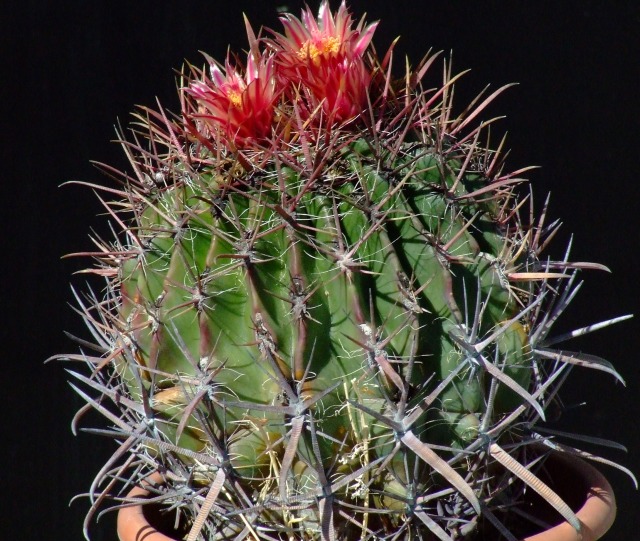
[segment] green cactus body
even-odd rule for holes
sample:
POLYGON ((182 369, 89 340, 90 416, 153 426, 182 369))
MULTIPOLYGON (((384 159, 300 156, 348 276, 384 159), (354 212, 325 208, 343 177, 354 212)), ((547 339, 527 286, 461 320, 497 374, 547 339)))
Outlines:
MULTIPOLYGON (((495 200, 465 197, 485 183, 480 172, 464 172, 460 166, 470 149, 463 146, 438 154, 429 140, 402 144, 396 153, 374 149, 366 140, 346 141, 324 158, 326 164, 310 179, 300 156, 289 156, 293 164, 286 168, 272 163, 249 175, 223 162, 193 178, 176 167, 182 180, 157 191, 137 213, 135 236, 139 244, 121 268, 119 314, 131 353, 118 361, 133 396, 148 395, 158 428, 170 442, 193 451, 206 452, 211 436, 220 441, 231 465, 254 491, 272 489, 301 497, 318 491, 318 459, 326 477, 349 475, 367 462, 393 457, 383 473, 370 476, 370 492, 384 495, 387 505, 404 506, 413 493, 438 483, 412 453, 394 451, 395 430, 376 419, 374 413, 394 421, 417 409, 442 379, 457 373, 411 429, 422 442, 459 449, 477 437, 478 422, 489 414, 499 418, 502 411, 487 412, 488 382, 452 337, 469 326, 469 304, 480 298, 485 308, 476 333, 481 337, 516 317, 522 308, 499 267, 509 239, 495 200), (274 465, 291 469, 274 481, 274 465), (416 487, 409 478, 412 470, 423 472, 416 487), (291 425, 298 418, 303 429, 294 435, 291 425), (298 468, 312 472, 294 482, 298 468)), ((521 321, 516 321, 487 354, 526 390, 529 358, 521 321)), ((353 505, 363 505, 365 496, 350 496, 353 505)))
MULTIPOLYGON (((232 78, 222 87, 219 73, 209 80, 199 71, 182 97, 183 111, 175 120, 145 109, 137 117, 149 132, 125 145, 137 177, 124 176, 123 200, 112 203, 115 214, 125 207, 124 238, 100 255, 110 290, 106 302, 94 302, 103 323, 97 325, 110 362, 94 361, 111 374, 93 385, 125 411, 116 427, 132 439, 131 449, 167 476, 166 501, 181 493, 180 510, 197 525, 189 537, 291 539, 459 539, 478 525, 478 513, 496 524, 501 493, 512 484, 511 469, 492 448, 522 440, 512 426, 533 426, 557 387, 550 385, 559 372, 545 380, 537 348, 570 294, 558 284, 574 272, 567 263, 540 263, 543 225, 522 225, 516 175, 503 174, 500 153, 481 147, 480 128, 462 130, 469 120, 450 118, 449 76, 441 89, 427 94, 414 83, 390 92, 383 65, 365 61, 359 48, 376 26, 361 27, 349 65, 368 88, 371 106, 358 102, 365 94, 339 70, 338 83, 351 91, 313 98, 332 84, 331 57, 309 63, 307 77, 319 65, 327 85, 296 81, 299 103, 283 90, 268 101, 270 85, 258 86, 274 66, 294 61, 278 35, 270 45, 281 51, 248 61, 258 76, 241 84, 232 78), (257 117, 234 126, 231 115, 222 125, 216 100, 224 98, 228 112, 239 110, 250 98, 257 117), (203 489, 221 481, 215 507, 197 521, 203 489), (356 106, 365 111, 346 121, 356 106)), ((335 44, 328 39, 299 49, 309 55, 335 44)), ((253 56, 261 45, 249 30, 253 56)), ((532 484, 528 474, 518 474, 517 481, 532 484)), ((343 5, 336 16, 351 22, 343 5)))

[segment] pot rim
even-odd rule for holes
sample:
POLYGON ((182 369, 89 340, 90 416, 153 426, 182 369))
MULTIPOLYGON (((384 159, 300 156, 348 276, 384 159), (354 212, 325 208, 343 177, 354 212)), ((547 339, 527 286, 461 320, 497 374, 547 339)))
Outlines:
MULTIPOLYGON (((175 539, 160 532, 148 522, 143 510, 144 504, 141 503, 120 508, 117 515, 117 534, 120 541, 176 541, 175 539)), ((146 497, 151 493, 147 487, 157 486, 162 484, 164 480, 163 476, 158 472, 154 472, 143 481, 140 486, 134 487, 127 495, 127 499, 141 499, 146 497)))
MULTIPOLYGON (((589 487, 585 501, 576 513, 583 530, 578 533, 568 522, 564 521, 549 529, 525 538, 521 541, 597 541, 609 530, 614 521, 616 513, 616 501, 611 485, 604 476, 593 466, 580 458, 562 453, 554 453, 553 457, 582 477, 585 486, 589 487)), ((117 522, 117 531, 120 541, 178 541, 162 533, 149 523, 143 512, 143 503, 123 507, 118 511, 117 522)), ((163 483, 163 477, 158 471, 145 478, 141 486, 136 486, 128 493, 127 498, 142 499, 149 495, 149 488, 163 483)))
POLYGON ((522 541, 595 541, 604 536, 614 522, 617 510, 615 497, 612 487, 604 475, 596 468, 584 460, 576 456, 563 453, 552 453, 553 459, 561 462, 563 466, 572 470, 583 479, 584 486, 588 487, 585 501, 575 513, 581 525, 581 532, 576 531, 568 522, 563 521, 551 528, 523 539, 522 541))

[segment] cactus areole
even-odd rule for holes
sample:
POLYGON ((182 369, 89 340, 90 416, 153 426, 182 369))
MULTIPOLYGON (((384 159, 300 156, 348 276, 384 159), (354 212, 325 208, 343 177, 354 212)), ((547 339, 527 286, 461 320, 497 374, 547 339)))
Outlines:
POLYGON ((547 448, 580 455, 575 447, 550 439, 541 422, 573 364, 618 375, 608 361, 552 347, 564 338, 549 336, 552 325, 574 296, 576 273, 599 265, 548 259, 542 253, 557 225, 536 217, 520 171, 506 173, 500 148, 490 148, 482 113, 503 88, 478 99, 460 115, 453 115, 453 75, 445 62, 444 80, 426 90, 436 54, 394 79, 393 46, 380 59, 370 45, 377 24, 355 23, 344 3, 333 13, 324 1, 317 17, 306 9, 300 17, 282 15, 283 32, 253 30, 247 21, 248 53, 245 61, 231 54, 223 65, 206 56, 207 68, 186 67, 180 80, 178 114, 141 107, 122 145, 132 166, 125 173, 103 166, 116 182, 100 188, 117 234, 115 240, 100 242, 91 271, 106 278, 106 295, 77 296, 100 353, 60 356, 90 365, 90 376, 73 371, 75 389, 108 420, 108 427, 88 430, 112 437, 120 445, 91 488, 91 516, 108 495, 118 497, 153 473, 163 477, 152 498, 177 510, 190 540, 256 539, 275 540, 471 539, 480 532, 494 531, 492 539, 515 539, 510 510, 524 489, 537 491, 578 530, 581 526, 571 511, 535 474, 547 448))

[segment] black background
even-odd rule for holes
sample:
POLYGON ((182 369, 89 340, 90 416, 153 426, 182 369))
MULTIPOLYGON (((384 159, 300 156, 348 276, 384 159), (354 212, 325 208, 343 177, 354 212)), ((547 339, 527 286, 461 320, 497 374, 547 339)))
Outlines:
MULTIPOLYGON (((124 165, 118 146, 109 143, 117 118, 125 123, 134 104, 153 105, 157 96, 168 109, 176 109, 175 72, 185 58, 201 64, 200 49, 222 60, 229 43, 235 51, 246 47, 241 12, 246 12, 255 26, 278 27, 276 8, 285 2, 148 1, 25 1, 5 4, 0 14, 1 106, 0 214, 2 221, 1 339, 2 457, 0 464, 0 538, 80 541, 86 499, 67 506, 72 495, 84 491, 113 446, 95 436, 71 436, 68 424, 80 403, 67 385, 62 364, 42 364, 49 355, 76 350, 63 331, 86 336, 79 318, 72 312, 69 282, 81 287, 86 278, 70 275, 87 263, 59 257, 65 253, 91 249, 89 230, 107 233, 105 218, 92 192, 76 186, 57 188, 68 179, 106 182, 88 160, 124 165)), ((398 61, 407 53, 414 65, 429 48, 454 52, 454 71, 472 68, 457 87, 458 104, 463 104, 490 82, 493 89, 510 82, 521 83, 503 95, 487 114, 506 115, 499 128, 509 132, 510 169, 532 164, 542 167, 530 174, 538 202, 552 191, 551 213, 565 223, 551 254, 561 254, 571 232, 575 233, 573 259, 605 262, 614 273, 587 272, 585 286, 560 326, 563 330, 638 310, 640 262, 638 162, 640 143, 640 8, 637 1, 602 2, 567 0, 560 2, 353 0, 350 4, 357 17, 367 10, 369 20, 383 20, 373 41, 381 51, 399 34, 398 61)), ((640 473, 640 375, 636 345, 640 329, 637 319, 583 338, 571 346, 609 358, 628 381, 626 389, 602 374, 576 369, 563 395, 570 408, 563 423, 573 430, 620 441, 629 447, 629 455, 614 451, 604 452, 640 473)), ((618 492, 620 515, 607 540, 637 538, 637 513, 640 497, 624 474, 605 469, 618 492)), ((95 541, 117 539, 108 517, 90 530, 95 541)), ((288 1, 288 8, 298 15, 303 2, 288 1)))

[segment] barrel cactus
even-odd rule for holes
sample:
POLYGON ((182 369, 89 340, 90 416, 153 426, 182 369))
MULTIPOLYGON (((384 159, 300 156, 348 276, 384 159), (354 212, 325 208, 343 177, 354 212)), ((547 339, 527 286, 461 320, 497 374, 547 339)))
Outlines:
POLYGON ((91 372, 71 371, 77 393, 108 419, 109 427, 84 429, 114 438, 120 444, 91 487, 91 517, 109 496, 123 506, 122 494, 155 472, 163 478, 152 498, 178 511, 188 539, 466 539, 492 527, 493 538, 515 539, 506 511, 526 487, 539 493, 578 529, 575 515, 536 475, 535 465, 549 449, 588 456, 569 444, 551 440, 539 423, 557 400, 557 391, 572 366, 579 365, 620 377, 608 361, 555 348, 557 343, 614 321, 552 338, 550 330, 578 290, 577 272, 602 266, 547 258, 543 252, 558 226, 535 217, 522 172, 506 172, 501 146, 490 147, 484 109, 504 88, 479 98, 460 115, 453 115, 453 89, 456 78, 446 62, 443 81, 428 91, 423 83, 438 55, 430 55, 403 76, 394 78, 393 46, 380 58, 370 44, 377 24, 355 23, 344 2, 334 13, 324 1, 316 18, 308 9, 299 18, 285 13, 282 32, 253 30, 247 21, 247 60, 230 54, 223 65, 206 56, 206 68, 186 66, 179 84, 179 112, 140 107, 122 145, 132 167, 123 173, 104 166, 115 183, 98 187, 117 233, 112 241, 99 241, 92 272, 106 278, 105 295, 78 295, 78 302, 96 341, 80 354, 60 356, 88 364, 91 372))

